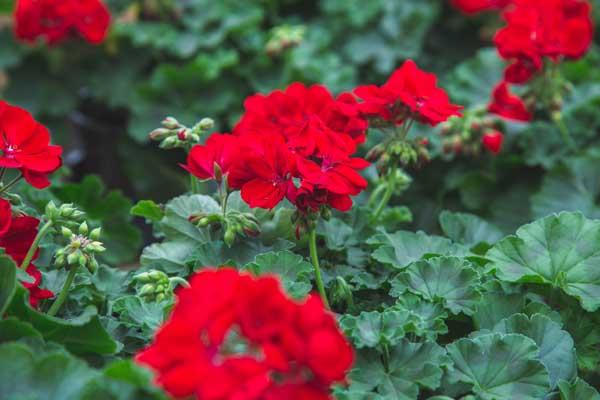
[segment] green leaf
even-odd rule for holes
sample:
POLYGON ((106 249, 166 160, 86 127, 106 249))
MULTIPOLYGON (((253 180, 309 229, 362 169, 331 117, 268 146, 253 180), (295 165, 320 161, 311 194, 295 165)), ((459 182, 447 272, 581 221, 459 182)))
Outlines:
POLYGON ((461 339, 447 346, 448 354, 454 363, 454 367, 449 373, 450 380, 454 382, 465 382, 473 385, 473 392, 483 400, 537 400, 542 398, 550 391, 548 374, 544 366, 538 359, 538 348, 533 340, 525 336, 517 334, 508 334, 504 335, 495 333, 481 336, 471 339, 461 339))
POLYGON ((502 320, 509 317, 514 314, 522 312, 525 306, 525 296, 519 293, 506 293, 497 282, 490 282, 484 286, 483 296, 481 301, 478 305, 477 310, 472 316, 475 327, 480 330, 485 329, 491 330, 502 320))
POLYGON ((597 173, 597 166, 600 161, 600 152, 589 152, 584 156, 571 158, 553 168, 544 178, 540 190, 531 199, 533 215, 537 218, 544 217, 553 213, 564 211, 578 211, 590 218, 600 218, 600 207, 597 202, 597 198, 600 193, 600 180, 597 173))
POLYGON ((180 241, 169 241, 161 243, 155 243, 143 249, 140 261, 142 266, 163 271, 169 274, 187 275, 189 270, 185 262, 198 246, 197 242, 189 240, 182 240, 180 241))
POLYGON ((312 285, 310 279, 313 269, 312 264, 306 261, 303 257, 286 250, 285 251, 273 252, 257 255, 254 262, 245 265, 243 269, 251 271, 254 275, 275 274, 280 278, 286 291, 294 298, 303 299, 312 289, 312 285))
POLYGON ((41 355, 35 353, 22 344, 16 343, 0 344, 0 398, 6 399, 67 400, 79 400, 89 381, 96 376, 97 372, 89 368, 85 362, 74 358, 64 351, 56 351, 41 355))
POLYGON ((167 238, 173 240, 177 239, 182 240, 193 240, 199 242, 205 242, 211 240, 207 230, 198 228, 189 221, 189 217, 195 214, 204 213, 219 213, 221 209, 218 203, 211 196, 195 194, 196 195, 185 195, 177 197, 168 202, 165 207, 165 215, 160 224, 163 232, 167 238))
POLYGON ((557 215, 552 215, 519 228, 515 236, 509 236, 501 241, 489 251, 486 257, 492 261, 497 276, 502 280, 509 282, 534 283, 550 285, 562 289, 565 293, 578 299, 585 310, 594 311, 600 308, 600 269, 596 268, 600 260, 600 221, 589 220, 580 213, 570 213, 564 212, 557 215))
POLYGON ((164 213, 161 207, 152 200, 141 200, 135 205, 131 209, 131 214, 135 216, 142 217, 154 222, 158 222, 164 217, 164 213))
POLYGON ((493 331, 500 333, 517 333, 527 336, 535 341, 539 349, 539 359, 548 371, 551 387, 554 388, 559 380, 570 380, 576 376, 577 372, 575 348, 573 340, 569 333, 561 329, 560 325, 544 315, 536 314, 529 318, 523 314, 517 314, 503 320, 494 327, 493 331))
POLYGON ((0 316, 3 315, 10 303, 15 293, 17 282, 16 278, 17 274, 15 263, 6 255, 1 255, 0 258, 0 316))
POLYGON ((35 329, 41 333, 45 340, 52 341, 63 345, 70 351, 76 354, 82 354, 93 353, 103 355, 114 354, 118 349, 117 344, 109 335, 101 324, 96 311, 93 307, 86 308, 81 316, 68 320, 64 320, 46 315, 30 307, 27 298, 27 291, 19 286, 11 303, 7 310, 8 315, 15 316, 21 321, 30 323, 35 329))
POLYGON ((564 380, 559 381, 558 384, 560 395, 560 400, 600 400, 600 395, 596 389, 580 378, 576 378, 572 384, 564 380))
POLYGON ((423 337, 429 340, 435 340, 438 335, 442 335, 448 333, 448 328, 444 322, 449 316, 442 305, 427 301, 415 295, 410 294, 406 294, 399 298, 393 309, 404 310, 410 312, 412 316, 410 329, 408 326, 406 329, 418 336, 423 337))
POLYGON ((448 239, 437 236, 430 236, 422 232, 417 232, 399 231, 392 234, 381 232, 368 239, 366 243, 378 248, 372 254, 373 258, 381 263, 390 264, 397 268, 403 269, 411 263, 420 259, 425 256, 438 255, 452 255, 461 256, 465 255, 469 252, 464 246, 454 243, 448 239))
POLYGON ((453 313, 458 314, 462 312, 468 315, 473 314, 481 297, 479 275, 472 267, 471 263, 463 259, 455 257, 437 257, 418 261, 411 264, 394 278, 391 284, 392 288, 390 294, 395 297, 400 297, 404 292, 409 291, 433 302, 439 302, 453 313))
POLYGON ((37 338, 42 340, 42 335, 37 331, 36 331, 31 324, 20 321, 14 317, 10 317, 0 321, 0 343, 8 342, 12 341, 16 341, 22 338, 29 337, 37 338))
POLYGON ((172 304, 165 302, 146 302, 135 296, 124 296, 114 301, 112 305, 112 312, 119 315, 119 323, 129 328, 135 328, 139 333, 139 337, 147 341, 151 339, 153 334, 164 321, 172 304))
POLYGON ((381 345, 394 345, 406 335, 405 326, 413 324, 414 317, 410 312, 403 310, 386 309, 382 312, 374 311, 361 313, 357 316, 345 315, 340 319, 340 324, 346 335, 351 338, 354 344, 358 348, 370 347, 372 348, 381 345))
POLYGON ((597 367, 600 363, 600 353, 598 350, 600 347, 600 332, 597 328, 600 324, 600 317, 595 313, 588 313, 584 311, 573 301, 561 301, 565 305, 561 312, 561 316, 565 323, 566 330, 572 335, 577 353, 577 357, 578 367, 584 371, 596 371, 597 367))
POLYGON ((501 230, 492 224, 473 214, 444 211, 439 216, 440 225, 445 235, 456 242, 462 243, 470 247, 472 247, 482 242, 490 244, 494 244, 504 236, 501 230))
POLYGON ((445 350, 434 342, 412 343, 405 339, 401 339, 397 345, 390 349, 388 368, 384 366, 381 360, 381 354, 373 350, 363 350, 358 352, 355 367, 349 376, 351 382, 350 391, 366 392, 375 391, 385 398, 404 400, 416 400, 421 389, 425 388, 433 390, 440 386, 442 375, 442 367, 448 363, 445 350))

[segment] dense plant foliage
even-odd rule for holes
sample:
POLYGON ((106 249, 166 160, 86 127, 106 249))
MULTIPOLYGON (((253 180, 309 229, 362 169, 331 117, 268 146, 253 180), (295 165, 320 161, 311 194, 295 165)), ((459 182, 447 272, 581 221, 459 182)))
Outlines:
POLYGON ((268 1, 140 0, 19 0, 0 3, 0 148, 0 399, 153 399, 246 400, 537 399, 584 400, 600 398, 600 212, 597 167, 600 160, 600 54, 594 32, 600 5, 587 0, 268 1))

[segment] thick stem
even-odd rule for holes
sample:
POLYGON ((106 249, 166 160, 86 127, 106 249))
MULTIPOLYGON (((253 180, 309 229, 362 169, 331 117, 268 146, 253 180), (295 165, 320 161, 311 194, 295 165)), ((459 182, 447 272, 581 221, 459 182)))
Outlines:
POLYGON ((222 208, 223 216, 225 219, 227 211, 228 200, 230 193, 227 189, 225 189, 225 193, 222 196, 222 208))
POLYGON ((62 306, 68 296, 70 288, 73 282, 78 268, 74 266, 72 266, 67 277, 67 278, 59 295, 47 313, 50 316, 55 316, 62 306))
POLYGON ((374 220, 378 220, 381 214, 387 205, 392 196, 395 189, 396 177, 397 173, 395 168, 392 168, 388 173, 388 177, 386 186, 386 191, 380 201, 374 213, 374 220))
POLYGON ((375 202, 380 196, 381 192, 385 190, 386 186, 384 185, 379 185, 372 193, 367 203, 367 207, 369 207, 373 206, 375 202))
POLYGON ((317 250, 316 236, 316 232, 315 228, 312 228, 309 233, 309 246, 310 254, 312 262, 315 272, 315 279, 318 291, 326 308, 330 309, 321 274, 317 250))
POLYGON ((52 226, 52 221, 47 221, 38 232, 22 263, 21 262, 20 268, 24 270, 28 267, 32 260, 38 248, 41 241, 50 229, 52 226))

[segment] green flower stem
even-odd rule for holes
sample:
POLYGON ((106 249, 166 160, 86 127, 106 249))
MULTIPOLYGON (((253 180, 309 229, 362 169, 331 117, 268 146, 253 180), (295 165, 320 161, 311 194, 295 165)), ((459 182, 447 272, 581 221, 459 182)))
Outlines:
POLYGON ((565 142, 570 149, 575 149, 576 145, 564 121, 560 112, 552 113, 552 118, 562 137, 565 142))
POLYGON ((225 193, 222 196, 222 207, 223 217, 226 217, 227 210, 228 200, 230 193, 227 189, 225 189, 225 193))
POLYGON ((59 295, 47 313, 50 316, 55 316, 62 306, 68 296, 70 288, 74 280, 78 267, 72 266, 67 277, 67 278, 59 295))
POLYGON ((372 192, 367 204, 368 207, 372 206, 375 202, 380 196, 382 191, 384 191, 386 187, 384 186, 386 185, 378 185, 376 189, 372 192))
POLYGON ((192 193, 192 194, 196 194, 199 192, 198 185, 198 180, 194 175, 190 174, 190 189, 192 193))
POLYGON ((315 272, 315 279, 318 291, 326 308, 330 309, 321 274, 317 250, 316 236, 316 232, 315 228, 312 228, 309 233, 309 246, 310 254, 312 262, 315 272))
POLYGON ((19 182, 23 177, 23 175, 21 174, 15 178, 3 187, 0 189, 0 193, 3 193, 7 191, 13 186, 19 182))
POLYGON ((52 221, 47 221, 38 232, 21 265, 20 264, 20 268, 24 270, 28 267, 32 260, 34 255, 38 248, 41 241, 51 228, 53 224, 52 221))
POLYGON ((397 173, 395 168, 392 168, 388 173, 388 177, 386 186, 386 190, 374 213, 374 220, 378 220, 381 214, 387 205, 393 194, 395 187, 396 181, 396 177, 397 173))

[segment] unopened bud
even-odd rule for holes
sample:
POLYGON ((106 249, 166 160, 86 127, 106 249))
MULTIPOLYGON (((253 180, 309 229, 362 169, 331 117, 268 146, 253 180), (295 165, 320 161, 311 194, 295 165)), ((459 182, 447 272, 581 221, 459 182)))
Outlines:
POLYGON ((162 140, 170 136, 171 134, 171 130, 164 128, 159 128, 152 131, 149 135, 150 139, 153 140, 157 141, 162 140))
POLYGON ((87 235, 89 231, 89 230, 87 222, 83 221, 85 222, 81 223, 78 229, 78 233, 81 235, 87 235))
POLYGON ((224 235, 224 241, 227 246, 230 247, 232 246, 235 240, 235 236, 236 236, 234 229, 228 228, 224 235))
POLYGON ((206 131, 211 129, 214 127, 214 123, 213 119, 209 118, 202 118, 198 124, 198 125, 200 129, 206 131))
POLYGON ((181 129, 177 134, 177 138, 182 141, 186 141, 188 138, 189 137, 189 133, 187 129, 181 129))
POLYGON ((102 232, 102 230, 99 226, 99 228, 96 228, 91 231, 89 237, 91 240, 95 241, 99 240, 102 232))
POLYGON ((146 296, 154 293, 154 285, 150 283, 143 285, 139 291, 139 295, 144 296, 146 296))
POLYGON ((175 136, 170 136, 165 139, 160 143, 159 147, 163 149, 170 149, 175 148, 178 144, 178 138, 175 136))
POLYGON ((142 283, 148 283, 152 281, 151 277, 150 277, 148 272, 144 272, 134 276, 134 280, 139 282, 142 283))
POLYGON ((73 265, 77 264, 79 260, 79 255, 82 254, 78 251, 72 253, 67 256, 67 261, 68 265, 73 265))
POLYGON ((73 236, 73 232, 68 228, 64 226, 61 229, 61 233, 64 238, 69 239, 73 236))
POLYGON ((92 274, 96 272, 99 266, 97 261, 93 256, 87 264, 87 268, 90 273, 92 273, 92 274))
POLYGON ((162 122, 163 127, 164 127, 171 130, 177 129, 181 126, 179 122, 174 118, 170 116, 167 116, 162 122))
POLYGON ((46 206, 45 211, 46 216, 50 219, 54 219, 58 217, 59 215, 59 211, 56 205, 53 201, 49 201, 46 206))

